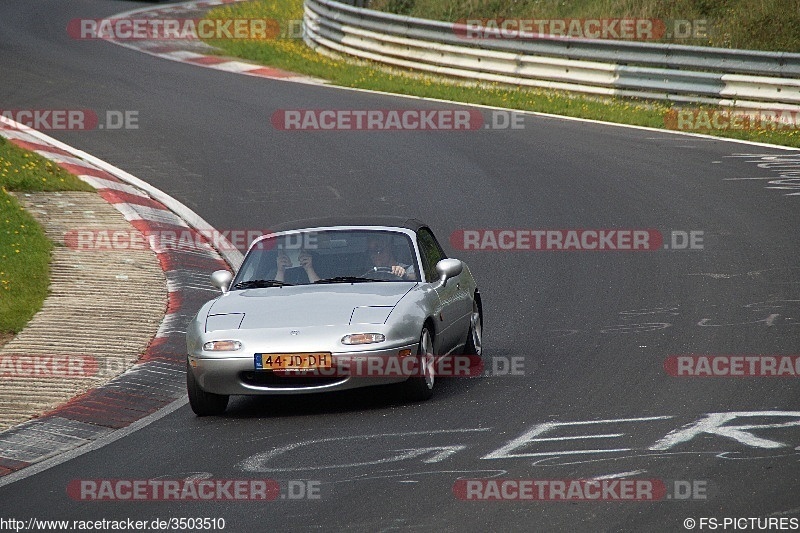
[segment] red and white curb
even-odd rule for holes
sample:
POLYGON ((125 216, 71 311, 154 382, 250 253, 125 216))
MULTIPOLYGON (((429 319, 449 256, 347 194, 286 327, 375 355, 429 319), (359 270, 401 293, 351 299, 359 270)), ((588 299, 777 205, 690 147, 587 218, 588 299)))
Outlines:
POLYGON ((42 155, 96 188, 99 195, 114 206, 137 229, 143 233, 164 231, 189 232, 198 245, 153 249, 167 280, 168 306, 158 331, 143 355, 133 367, 104 385, 86 392, 38 418, 20 424, 0 433, 0 478, 31 465, 99 439, 128 426, 185 397, 185 328, 198 309, 216 293, 207 281, 209 272, 219 269, 238 268, 243 255, 227 242, 220 243, 225 260, 203 236, 212 228, 188 208, 152 186, 102 161, 25 126, 0 116, 0 135, 21 147, 42 155))
MULTIPOLYGON (((168 60, 234 73, 264 78, 310 84, 326 84, 324 80, 275 68, 258 65, 234 59, 187 50, 187 48, 212 48, 196 38, 184 42, 177 40, 168 41, 166 45, 164 41, 148 40, 126 41, 109 38, 105 38, 108 42, 168 60)), ((117 14, 107 19, 150 18, 184 15, 194 11, 251 0, 204 0, 206 1, 188 2, 161 7, 146 7, 117 14)))

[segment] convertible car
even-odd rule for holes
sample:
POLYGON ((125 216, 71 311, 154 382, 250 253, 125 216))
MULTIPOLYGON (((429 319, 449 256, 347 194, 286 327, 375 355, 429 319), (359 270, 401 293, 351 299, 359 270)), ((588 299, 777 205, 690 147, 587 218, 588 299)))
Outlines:
POLYGON ((477 285, 467 265, 457 259, 448 258, 429 227, 417 220, 389 217, 366 219, 303 221, 277 228, 252 243, 236 276, 223 269, 211 275, 212 284, 223 293, 203 306, 187 328, 187 388, 191 407, 198 416, 223 414, 231 395, 285 395, 314 393, 396 383, 410 401, 421 401, 432 397, 439 362, 456 353, 480 358, 482 349, 482 304, 477 285))

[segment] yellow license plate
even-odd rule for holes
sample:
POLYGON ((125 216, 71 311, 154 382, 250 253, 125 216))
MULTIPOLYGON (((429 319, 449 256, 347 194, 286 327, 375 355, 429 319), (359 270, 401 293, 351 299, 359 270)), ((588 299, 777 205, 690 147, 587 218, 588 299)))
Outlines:
POLYGON ((283 353, 279 354, 255 354, 255 370, 286 370, 290 369, 295 370, 301 369, 332 368, 332 355, 329 353, 283 353))

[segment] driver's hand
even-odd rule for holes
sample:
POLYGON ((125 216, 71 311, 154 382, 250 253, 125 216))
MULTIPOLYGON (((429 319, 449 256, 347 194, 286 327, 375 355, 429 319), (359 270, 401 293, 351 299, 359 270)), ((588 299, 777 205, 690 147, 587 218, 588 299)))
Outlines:
POLYGON ((391 267, 391 273, 398 277, 402 277, 404 276, 406 271, 405 268, 404 268, 399 265, 395 265, 391 267))
POLYGON ((291 267, 292 265, 291 259, 284 253, 280 253, 277 258, 277 267, 279 272, 283 272, 287 268, 291 267))
POLYGON ((313 268, 313 259, 310 253, 303 251, 299 254, 298 259, 299 265, 307 271, 313 268))

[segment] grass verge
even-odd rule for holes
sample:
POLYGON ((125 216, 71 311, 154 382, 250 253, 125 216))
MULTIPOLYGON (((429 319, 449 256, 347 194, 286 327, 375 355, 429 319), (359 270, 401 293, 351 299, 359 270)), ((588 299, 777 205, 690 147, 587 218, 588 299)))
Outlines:
MULTIPOLYGON (((560 92, 494 84, 481 85, 458 83, 449 80, 422 75, 409 70, 389 69, 370 62, 332 59, 318 54, 306 46, 302 39, 285 38, 263 41, 235 40, 209 40, 208 43, 220 49, 222 53, 291 71, 325 79, 335 85, 462 102, 487 105, 665 129, 667 115, 674 109, 669 103, 629 99, 592 97, 560 92)), ((217 8, 208 12, 207 18, 217 19, 232 18, 265 18, 280 21, 281 27, 288 27, 292 21, 302 20, 303 0, 257 0, 217 8)), ((736 129, 720 130, 697 130, 720 136, 796 147, 800 147, 800 129, 778 130, 766 128, 757 130, 736 129)), ((705 106, 704 111, 719 111, 723 109, 705 106)))
POLYGON ((50 253, 54 244, 45 236, 43 229, 9 192, 70 191, 92 191, 91 187, 65 171, 52 162, 34 153, 21 149, 0 136, 0 341, 9 339, 10 335, 18 333, 40 308, 48 292, 50 253))

